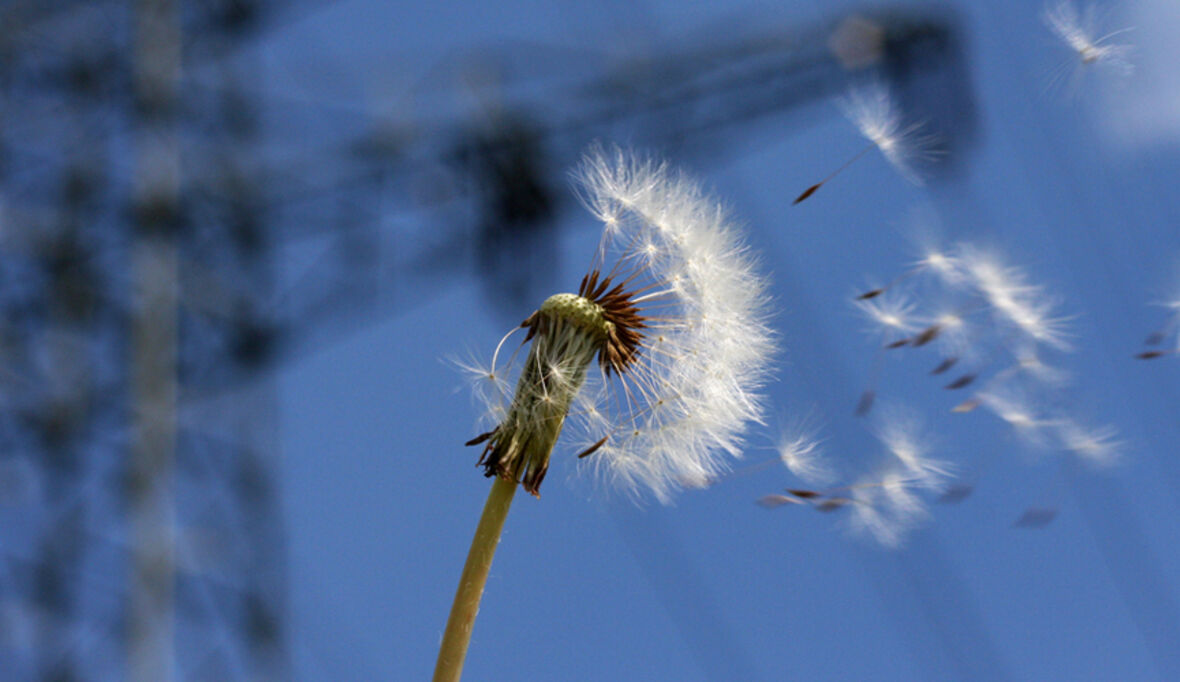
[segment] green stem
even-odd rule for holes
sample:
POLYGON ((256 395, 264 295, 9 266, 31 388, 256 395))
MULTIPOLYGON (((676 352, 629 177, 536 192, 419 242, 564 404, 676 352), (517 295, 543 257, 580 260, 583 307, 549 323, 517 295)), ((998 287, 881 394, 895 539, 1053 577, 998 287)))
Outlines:
POLYGON ((461 577, 444 634, 433 678, 434 682, 457 682, 460 678, 468 646, 484 588, 497 545, 517 486, 515 481, 504 479, 496 476, 479 522, 461 577))

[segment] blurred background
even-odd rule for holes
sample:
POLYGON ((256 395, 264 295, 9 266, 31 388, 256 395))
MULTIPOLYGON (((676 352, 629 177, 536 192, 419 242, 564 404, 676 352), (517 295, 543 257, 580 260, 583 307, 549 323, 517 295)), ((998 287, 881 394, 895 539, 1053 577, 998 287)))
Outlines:
POLYGON ((1039 2, 548 2, 239 0, 7 1, 0 15, 0 680, 412 680, 429 676, 465 554, 488 488, 464 442, 478 433, 478 407, 451 359, 488 358, 497 341, 551 294, 576 288, 598 240, 598 228, 572 192, 568 172, 595 139, 653 153, 699 177, 745 226, 770 278, 783 349, 766 427, 752 434, 737 475, 680 495, 673 506, 636 503, 587 478, 559 445, 541 501, 522 496, 510 514, 467 659, 470 680, 951 680, 1180 679, 1179 357, 1135 359, 1136 352, 1173 349, 1180 281, 1180 201, 1173 189, 1180 170, 1180 8, 1168 0, 1133 0, 1097 5, 1095 35, 1128 46, 1133 72, 1082 55, 1047 29, 1039 2), (881 339, 852 300, 907 271, 930 242, 986 247, 1042 288, 1068 329, 1068 345, 1042 358, 1070 378, 1031 407, 1096 425, 1118 461, 1102 468, 982 410, 952 412, 968 395, 927 376, 937 357, 881 348, 881 339), (920 422, 934 454, 955 464, 956 482, 897 549, 850 531, 848 513, 755 503, 803 484, 775 460, 779 431, 809 415, 840 482, 870 474, 881 447, 874 435, 895 405, 920 422), (838 101, 855 87, 879 83, 937 152, 908 179, 878 153, 867 154, 798 206, 791 201, 865 148, 838 101))

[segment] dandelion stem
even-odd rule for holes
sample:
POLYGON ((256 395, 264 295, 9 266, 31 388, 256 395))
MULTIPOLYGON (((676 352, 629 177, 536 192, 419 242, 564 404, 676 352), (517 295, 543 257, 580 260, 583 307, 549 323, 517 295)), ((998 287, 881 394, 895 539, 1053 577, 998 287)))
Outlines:
POLYGON ((496 476, 476 530, 462 574, 443 637, 433 678, 434 682, 450 682, 459 681, 477 613, 488 574, 517 485, 515 481, 496 476))

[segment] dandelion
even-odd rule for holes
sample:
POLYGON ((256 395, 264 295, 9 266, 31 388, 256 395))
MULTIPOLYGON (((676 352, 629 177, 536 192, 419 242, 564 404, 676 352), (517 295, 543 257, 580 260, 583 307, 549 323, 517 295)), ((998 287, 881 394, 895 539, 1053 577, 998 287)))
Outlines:
POLYGON ((1112 38, 1130 29, 1119 30, 1099 36, 1097 7, 1092 4, 1086 6, 1080 12, 1071 0, 1058 0, 1047 5, 1043 13, 1043 20, 1052 33, 1069 47, 1076 55, 1083 67, 1094 65, 1109 65, 1124 73, 1130 72, 1133 68, 1128 60, 1131 50, 1130 46, 1111 42, 1112 38))
POLYGON ((874 148, 878 149, 890 164, 905 178, 915 184, 920 185, 924 181, 915 168, 919 163, 928 162, 937 157, 935 137, 922 133, 923 122, 906 122, 886 86, 880 82, 875 81, 852 91, 840 103, 841 109, 870 144, 821 181, 809 187, 792 202, 797 204, 811 196, 821 187, 874 148))
MULTIPOLYGON (((495 481, 472 547, 440 651, 435 679, 458 679, 488 568, 516 485, 537 496, 566 421, 574 427, 572 440, 584 463, 626 491, 646 492, 663 501, 691 481, 709 480, 727 469, 729 460, 740 455, 744 429, 762 419, 761 394, 775 342, 767 326, 767 286, 723 210, 692 181, 662 165, 619 150, 606 151, 593 148, 576 174, 586 206, 605 224, 600 245, 576 293, 554 294, 521 324, 528 350, 517 376, 515 392, 505 406, 496 382, 485 394, 489 413, 502 416, 494 428, 468 442, 484 447, 478 462, 495 481)), ((474 372, 482 384, 508 373, 497 364, 506 336, 488 369, 474 372)))

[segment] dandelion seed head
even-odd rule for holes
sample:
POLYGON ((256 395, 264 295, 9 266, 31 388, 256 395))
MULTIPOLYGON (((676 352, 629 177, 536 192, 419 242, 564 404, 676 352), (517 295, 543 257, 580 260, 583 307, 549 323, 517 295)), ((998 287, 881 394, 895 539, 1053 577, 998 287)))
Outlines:
POLYGON ((534 494, 548 464, 548 455, 568 419, 572 433, 568 438, 585 454, 584 465, 608 483, 637 495, 644 491, 665 502, 676 489, 712 479, 741 453, 745 429, 762 418, 762 394, 775 344, 768 326, 767 286, 724 210, 691 180, 654 161, 617 149, 593 148, 575 173, 581 200, 604 225, 598 256, 577 293, 554 295, 525 322, 531 345, 507 416, 489 436, 483 462, 489 475, 513 476, 534 494), (516 463, 518 449, 523 462, 543 445, 549 449, 530 466, 516 463), (597 356, 597 369, 588 367, 597 356))

